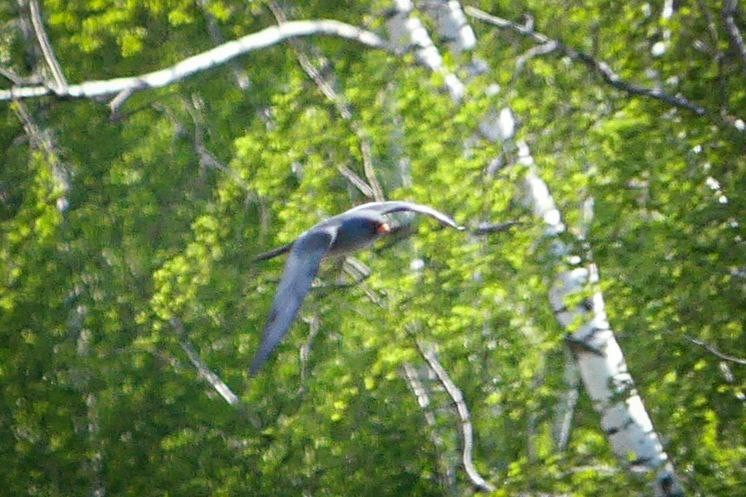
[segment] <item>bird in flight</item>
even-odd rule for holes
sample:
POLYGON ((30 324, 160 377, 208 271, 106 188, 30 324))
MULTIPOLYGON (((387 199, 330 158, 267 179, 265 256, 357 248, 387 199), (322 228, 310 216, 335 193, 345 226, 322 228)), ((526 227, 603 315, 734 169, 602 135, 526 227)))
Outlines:
POLYGON ((363 204, 319 223, 299 236, 295 241, 258 256, 255 260, 265 260, 287 252, 289 255, 264 328, 262 342, 252 362, 249 372, 253 376, 258 372, 287 333, 318 271, 322 259, 327 256, 345 255, 368 246, 381 237, 391 232, 391 227, 385 215, 395 212, 408 211, 431 216, 445 226, 463 230, 452 218, 428 206, 404 201, 383 201, 363 204))

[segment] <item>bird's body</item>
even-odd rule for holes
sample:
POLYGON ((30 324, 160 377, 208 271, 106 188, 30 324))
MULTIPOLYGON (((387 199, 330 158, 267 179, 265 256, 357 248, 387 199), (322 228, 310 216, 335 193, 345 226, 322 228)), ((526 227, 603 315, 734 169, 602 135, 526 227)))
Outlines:
POLYGON ((391 231, 385 215, 396 211, 411 211, 428 215, 436 219, 444 225, 458 229, 463 229, 449 217, 427 206, 406 202, 390 201, 364 204, 321 222, 302 234, 292 243, 258 256, 257 260, 268 259, 287 252, 290 253, 265 326, 261 345, 253 360, 250 370, 251 375, 256 374, 288 331, 318 271, 322 258, 331 255, 345 255, 368 246, 391 231))

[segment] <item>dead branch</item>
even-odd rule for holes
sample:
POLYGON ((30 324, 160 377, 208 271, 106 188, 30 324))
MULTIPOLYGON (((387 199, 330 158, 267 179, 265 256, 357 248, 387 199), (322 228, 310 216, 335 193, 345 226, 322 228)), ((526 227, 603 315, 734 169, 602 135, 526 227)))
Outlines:
POLYGON ((730 362, 741 365, 746 365, 746 359, 741 358, 724 353, 719 350, 714 346, 708 343, 690 336, 684 336, 685 339, 690 342, 701 347, 712 354, 721 359, 730 362))
POLYGON ((176 318, 171 318, 170 323, 175 332, 181 347, 184 350, 193 366, 197 369, 198 375, 223 397, 228 404, 234 406, 239 403, 239 399, 226 384, 222 381, 218 375, 209 369, 188 339, 187 334, 180 319, 176 318))
POLYGON ((441 474, 441 479, 443 486, 451 488, 454 485, 455 481, 453 468, 444 453, 445 447, 445 442, 436 429, 436 419, 433 410, 430 406, 430 397, 428 392, 421 380, 417 369, 409 363, 403 363, 403 375, 405 380, 415 396, 420 407, 427 425, 431 441, 437 452, 437 457, 441 474))
POLYGON ((4 77, 9 80, 13 84, 18 86, 26 84, 36 84, 41 81, 36 79, 30 80, 26 80, 11 70, 7 68, 0 66, 0 75, 4 77))
POLYGON ((372 189, 368 183, 360 177, 360 176, 347 166, 343 164, 338 164, 337 167, 338 170, 347 180, 365 196, 368 198, 374 198, 374 194, 372 189))
POLYGON ((69 206, 69 202, 67 197, 71 187, 69 167, 60 159, 60 154, 49 131, 42 131, 33 118, 32 114, 22 102, 18 101, 12 106, 21 123, 32 147, 42 152, 51 167, 52 173, 59 195, 56 200, 56 207, 59 212, 65 212, 69 206))
POLYGON ((45 30, 41 16, 41 11, 39 6, 37 0, 28 0, 28 4, 32 25, 44 58, 51 72, 56 84, 56 91, 60 91, 64 92, 67 86, 67 82, 52 48, 51 44, 45 30))
POLYGON ((469 479, 478 491, 489 492, 494 491, 495 487, 490 484, 481 477, 473 464, 472 458, 473 442, 473 428, 470 419, 470 414, 461 391, 452 380, 440 363, 435 352, 431 349, 425 347, 418 341, 415 342, 420 353, 434 373, 454 403, 461 422, 462 444, 463 444, 462 461, 465 471, 469 479))

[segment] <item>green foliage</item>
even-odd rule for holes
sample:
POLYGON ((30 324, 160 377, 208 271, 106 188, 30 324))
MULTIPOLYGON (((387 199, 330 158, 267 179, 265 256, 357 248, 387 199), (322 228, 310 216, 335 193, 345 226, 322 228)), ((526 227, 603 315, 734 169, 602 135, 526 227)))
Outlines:
MULTIPOLYGON (((415 65, 411 56, 398 57, 341 40, 312 38, 298 45, 334 79, 332 87, 352 110, 347 120, 302 69, 290 44, 272 46, 168 88, 132 95, 114 120, 101 102, 49 99, 23 102, 44 140, 27 135, 18 104, 0 104, 0 478, 8 495, 81 495, 102 486, 108 495, 469 495, 460 462, 459 421, 436 380, 423 375, 434 417, 429 422, 401 373, 404 362, 423 368, 416 341, 437 345, 439 357, 468 402, 475 433, 475 465, 498 489, 494 494, 643 495, 649 490, 615 460, 588 399, 581 395, 568 448, 560 452, 552 435, 558 400, 565 389, 562 333, 547 303, 547 289, 559 269, 520 198, 523 169, 515 150, 478 138, 477 128, 486 115, 510 105, 519 121, 518 137, 529 145, 539 174, 548 182, 578 251, 587 251, 599 266, 607 309, 642 396, 671 457, 691 495, 744 495, 744 367, 717 357, 691 339, 743 357, 745 169, 744 136, 712 116, 744 116, 743 62, 730 46, 714 1, 683 5, 665 21, 649 2, 581 2, 477 2, 481 8, 513 20, 530 11, 538 30, 609 63, 623 79, 688 97, 713 113, 704 117, 612 89, 579 63, 553 53, 521 59, 533 42, 486 25, 474 25, 479 41, 476 53, 446 56, 447 65, 465 77, 464 64, 477 57, 489 63, 488 71, 470 79, 465 101, 455 104, 441 89, 443 78, 415 65), (428 218, 413 225, 414 233, 357 255, 372 274, 357 285, 334 263, 325 264, 296 324, 264 372, 250 379, 246 370, 255 349, 284 261, 251 262, 255 255, 290 241, 319 220, 367 200, 338 169, 342 165, 364 179, 362 139, 370 140, 372 164, 388 198, 429 203, 470 227, 517 218, 525 222, 508 232, 476 236, 441 229, 428 218), (177 317, 201 359, 240 396, 240 407, 228 406, 194 369, 172 325, 177 317), (297 359, 314 326, 320 327, 306 364, 297 359), (238 89, 233 70, 246 72, 251 85, 238 89), (490 176, 484 172, 497 156, 505 163, 490 176), (586 219, 582 203, 594 200, 594 217, 586 219), (650 53, 657 41, 666 44, 662 56, 650 53)), ((266 2, 46 0, 44 22, 69 82, 142 74, 215 46, 209 31, 217 26, 227 40, 275 24, 266 2)), ((313 2, 288 9, 290 19, 332 18, 382 31, 388 2, 313 2)), ((33 41, 14 28, 18 9, 3 4, 0 8, 0 66, 27 76, 33 41)))

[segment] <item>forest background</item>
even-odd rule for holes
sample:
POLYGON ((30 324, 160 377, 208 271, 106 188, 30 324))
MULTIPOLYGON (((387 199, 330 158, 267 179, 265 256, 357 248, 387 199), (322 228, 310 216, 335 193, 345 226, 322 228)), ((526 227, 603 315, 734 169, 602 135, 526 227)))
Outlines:
POLYGON ((737 1, 393 1, 349 2, 16 0, 0 3, 0 479, 3 495, 179 495, 467 495, 478 492, 509 496, 746 495, 745 365, 746 253, 743 224, 746 210, 746 15, 737 1), (273 360, 253 379, 247 373, 284 261, 252 262, 255 255, 291 240, 314 223, 365 201, 385 199, 422 202, 450 214, 469 231, 442 230, 432 220, 396 215, 397 236, 349 259, 325 264, 292 330, 273 360))

